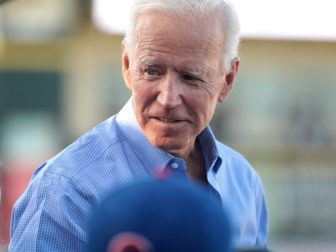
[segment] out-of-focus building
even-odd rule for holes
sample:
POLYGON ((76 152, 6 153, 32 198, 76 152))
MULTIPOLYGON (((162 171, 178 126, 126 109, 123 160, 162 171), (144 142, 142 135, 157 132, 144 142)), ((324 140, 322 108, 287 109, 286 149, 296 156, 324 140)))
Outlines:
MULTIPOLYGON (((216 134, 227 144, 244 153, 261 175, 264 183, 270 210, 270 245, 277 246, 278 242, 297 240, 321 243, 335 240, 336 208, 336 128, 335 110, 336 106, 336 44, 334 40, 329 41, 243 37, 240 51, 241 63, 240 71, 234 91, 225 103, 218 106, 212 125, 216 134)), ((84 0, 19 0, 4 5, 0 12, 0 154, 3 165, 1 189, 1 241, 8 243, 8 228, 11 208, 14 201, 22 192, 37 165, 55 154, 92 127, 116 113, 130 97, 130 93, 124 85, 121 74, 121 47, 122 35, 111 35, 102 31, 94 24, 91 13, 92 3, 84 0)))

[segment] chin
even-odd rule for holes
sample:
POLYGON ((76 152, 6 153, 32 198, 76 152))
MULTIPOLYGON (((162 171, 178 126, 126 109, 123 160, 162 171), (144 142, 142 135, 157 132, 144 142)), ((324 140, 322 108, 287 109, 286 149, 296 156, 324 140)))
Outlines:
POLYGON ((154 137, 150 138, 150 142, 155 146, 172 154, 173 153, 175 153, 175 151, 180 149, 186 144, 181 143, 180 139, 158 136, 156 137, 154 137))

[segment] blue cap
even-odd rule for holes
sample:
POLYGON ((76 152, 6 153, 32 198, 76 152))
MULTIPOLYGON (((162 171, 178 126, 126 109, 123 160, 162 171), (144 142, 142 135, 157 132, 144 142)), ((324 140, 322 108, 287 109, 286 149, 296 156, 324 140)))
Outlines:
POLYGON ((223 209, 222 205, 210 192, 208 188, 195 182, 190 182, 184 179, 168 178, 166 179, 152 179, 131 184, 113 191, 95 208, 90 219, 89 234, 89 251, 100 252, 104 251, 113 252, 224 252, 231 251, 232 239, 230 222, 227 214, 223 209))

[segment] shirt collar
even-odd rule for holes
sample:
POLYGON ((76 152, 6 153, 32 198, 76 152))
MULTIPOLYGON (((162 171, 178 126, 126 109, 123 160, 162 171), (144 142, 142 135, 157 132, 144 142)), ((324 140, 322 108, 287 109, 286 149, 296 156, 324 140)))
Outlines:
POLYGON ((143 164, 150 164, 145 167, 149 173, 153 173, 153 170, 166 167, 167 165, 174 157, 170 154, 152 145, 143 132, 140 127, 135 115, 132 102, 132 98, 131 97, 125 105, 117 115, 116 118, 117 123, 120 127, 119 128, 126 140, 140 160, 142 160, 143 164))
MULTIPOLYGON (((149 167, 146 167, 151 174, 153 169, 166 167, 170 161, 174 160, 174 156, 152 145, 144 134, 140 127, 136 118, 132 102, 132 96, 117 115, 116 120, 122 133, 131 147, 142 161, 145 164, 149 164, 149 167)), ((222 162, 217 146, 215 137, 210 127, 208 125, 200 134, 197 138, 201 146, 204 159, 208 171, 213 170, 216 174, 222 162)))
POLYGON ((219 152, 217 146, 216 139, 209 125, 198 135, 198 140, 201 146, 204 159, 206 167, 208 172, 211 170, 215 172, 216 174, 218 170, 222 163, 222 159, 219 154, 219 152))

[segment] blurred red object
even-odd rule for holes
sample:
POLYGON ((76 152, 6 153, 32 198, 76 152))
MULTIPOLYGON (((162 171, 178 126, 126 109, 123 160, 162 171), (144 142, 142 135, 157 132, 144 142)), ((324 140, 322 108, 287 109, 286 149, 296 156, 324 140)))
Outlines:
POLYGON ((31 176, 35 168, 37 167, 35 163, 33 164, 7 164, 5 168, 1 171, 1 183, 0 181, 1 189, 1 194, 0 223, 0 240, 3 245, 8 245, 10 237, 9 235, 10 227, 11 212, 14 204, 24 191, 29 183, 31 176))

